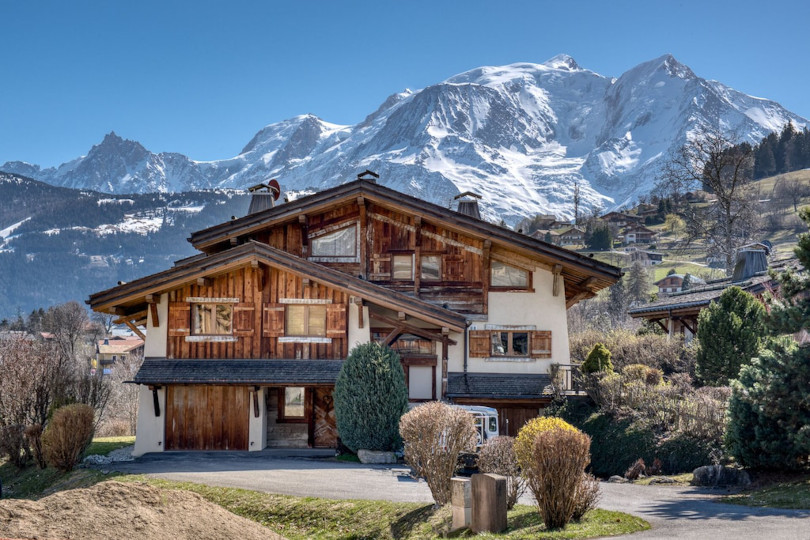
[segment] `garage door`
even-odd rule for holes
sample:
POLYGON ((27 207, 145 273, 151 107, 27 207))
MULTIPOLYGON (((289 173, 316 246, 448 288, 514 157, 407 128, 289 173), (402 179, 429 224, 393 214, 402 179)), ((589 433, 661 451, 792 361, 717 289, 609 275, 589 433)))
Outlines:
POLYGON ((498 406, 500 434, 516 437, 520 429, 525 423, 539 415, 539 407, 526 408, 516 407, 504 407, 498 406))
POLYGON ((236 386, 168 386, 167 390, 165 450, 248 450, 249 428, 249 401, 248 388, 236 386))

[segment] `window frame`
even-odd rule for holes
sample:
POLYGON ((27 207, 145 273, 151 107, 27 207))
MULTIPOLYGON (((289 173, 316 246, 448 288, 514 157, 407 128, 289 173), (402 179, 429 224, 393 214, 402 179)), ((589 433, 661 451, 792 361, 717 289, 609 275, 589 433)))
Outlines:
POLYGON ((327 334, 327 308, 326 304, 285 304, 284 323, 284 337, 303 338, 326 338, 327 334), (304 310, 304 324, 305 328, 303 334, 291 334, 289 328, 289 318, 290 310, 299 308, 304 310), (310 313, 312 308, 319 308, 323 310, 323 334, 312 334, 309 332, 310 318, 310 313))
POLYGON ((424 254, 420 254, 420 262, 419 266, 420 276, 420 281, 423 282, 433 283, 442 281, 443 273, 443 260, 444 258, 441 253, 426 253, 424 254), (438 258, 438 277, 434 278, 425 277, 424 272, 424 262, 426 258, 438 258))
POLYGON ((278 414, 276 419, 277 423, 308 423, 309 420, 307 414, 307 405, 310 393, 308 388, 303 386, 285 386, 283 387, 279 387, 278 396, 278 414), (290 416, 286 414, 287 405, 286 398, 287 389, 297 389, 299 388, 302 390, 303 394, 302 398, 303 412, 302 416, 290 416))
POLYGON ((489 275, 489 289, 496 292, 509 291, 514 291, 533 292, 533 274, 534 272, 521 267, 498 260, 493 260, 490 262, 489 275), (519 270, 527 274, 526 284, 525 286, 513 285, 493 285, 493 264, 499 264, 519 270))
POLYGON ((234 305, 239 302, 226 301, 199 301, 189 302, 190 306, 190 320, 189 337, 194 337, 198 338, 207 337, 215 338, 230 337, 234 337, 234 305), (229 328, 228 332, 216 333, 210 333, 198 332, 196 328, 196 319, 197 311, 200 306, 213 306, 211 313, 214 317, 211 327, 216 328, 216 316, 217 306, 227 306, 230 310, 230 315, 229 328))
POLYGON ((532 347, 531 349, 532 341, 531 330, 516 329, 514 330, 490 330, 490 357, 526 358, 532 357, 531 356, 532 347), (500 340, 502 334, 508 334, 508 342, 507 351, 504 353, 496 353, 493 349, 492 344, 496 335, 498 335, 500 340), (514 334, 526 334, 526 341, 527 345, 525 353, 514 353, 514 334))
POLYGON ((334 263, 343 262, 359 262, 360 256, 360 225, 358 221, 351 221, 342 223, 325 228, 314 233, 308 234, 309 250, 307 259, 318 262, 330 262, 334 263), (342 255, 333 255, 313 254, 314 243, 326 236, 338 233, 348 229, 353 229, 354 233, 354 251, 351 255, 346 254, 342 255))
POLYGON ((391 281, 410 282, 414 282, 415 270, 415 256, 414 252, 390 252, 390 277, 391 281), (394 272, 394 260, 398 257, 410 257, 410 277, 407 278, 395 277, 394 272))

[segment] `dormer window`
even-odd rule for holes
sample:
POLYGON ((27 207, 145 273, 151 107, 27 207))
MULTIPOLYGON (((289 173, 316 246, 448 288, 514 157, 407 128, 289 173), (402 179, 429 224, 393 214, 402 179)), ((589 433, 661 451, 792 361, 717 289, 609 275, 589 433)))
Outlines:
POLYGON ((311 241, 311 256, 320 258, 349 257, 357 257, 357 225, 352 225, 312 238, 311 241))
POLYGON ((526 289, 530 288, 530 276, 527 270, 513 266, 507 264, 499 261, 491 261, 490 284, 493 288, 526 289))

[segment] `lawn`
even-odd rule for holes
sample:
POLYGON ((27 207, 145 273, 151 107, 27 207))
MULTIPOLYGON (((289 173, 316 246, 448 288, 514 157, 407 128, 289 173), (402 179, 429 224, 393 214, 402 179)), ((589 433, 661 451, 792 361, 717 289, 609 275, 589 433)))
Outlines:
POLYGON ((723 498, 723 502, 748 506, 766 507, 792 509, 810 509, 810 476, 805 476, 795 480, 782 482, 748 490, 732 495, 723 498))
POLYGON ((112 451, 135 444, 135 436, 120 436, 118 437, 106 437, 94 438, 87 450, 85 455, 94 455, 94 454, 106 456, 112 451))
MULTIPOLYGON (((115 479, 121 481, 145 481, 160 487, 192 491, 236 514, 257 522, 290 539, 374 538, 385 539, 433 539, 447 534, 451 521, 450 507, 434 508, 431 504, 359 500, 334 500, 276 495, 240 489, 209 486, 200 484, 173 482, 136 476, 123 476, 115 479)), ((508 514, 508 531, 498 535, 482 535, 483 538, 536 539, 587 538, 626 534, 648 529, 650 524, 639 518, 622 513, 597 509, 588 513, 580 523, 571 523, 565 530, 547 531, 534 507, 518 506, 508 514)))

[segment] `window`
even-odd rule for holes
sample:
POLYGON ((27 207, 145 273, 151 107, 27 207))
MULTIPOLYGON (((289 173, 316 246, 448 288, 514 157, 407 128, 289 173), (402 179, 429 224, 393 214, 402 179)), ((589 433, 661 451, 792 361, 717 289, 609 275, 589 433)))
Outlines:
POLYGON ((204 304, 192 304, 192 334, 197 335, 232 335, 233 308, 233 304, 222 304, 206 303, 204 304))
POLYGON ((421 258, 421 279, 425 281, 441 281, 441 255, 423 255, 421 258))
POLYGON ((311 239, 311 255, 318 257, 352 257, 356 256, 357 248, 357 227, 355 225, 316 237, 311 239))
POLYGON ((529 271, 508 265, 499 261, 491 261, 491 276, 490 285, 493 287, 518 288, 526 289, 529 288, 529 271))
POLYGON ((492 356, 529 356, 529 332, 493 332, 491 335, 491 352, 492 356))
POLYGON ((278 419, 281 421, 305 421, 306 415, 305 398, 306 392, 304 387, 286 387, 281 389, 279 403, 279 412, 278 419))
POLYGON ((326 305, 287 305, 285 312, 285 320, 286 336, 303 336, 322 337, 326 336, 326 305))
POLYGON ((392 255, 392 279, 397 280, 413 280, 413 254, 409 254, 405 255, 392 255))

